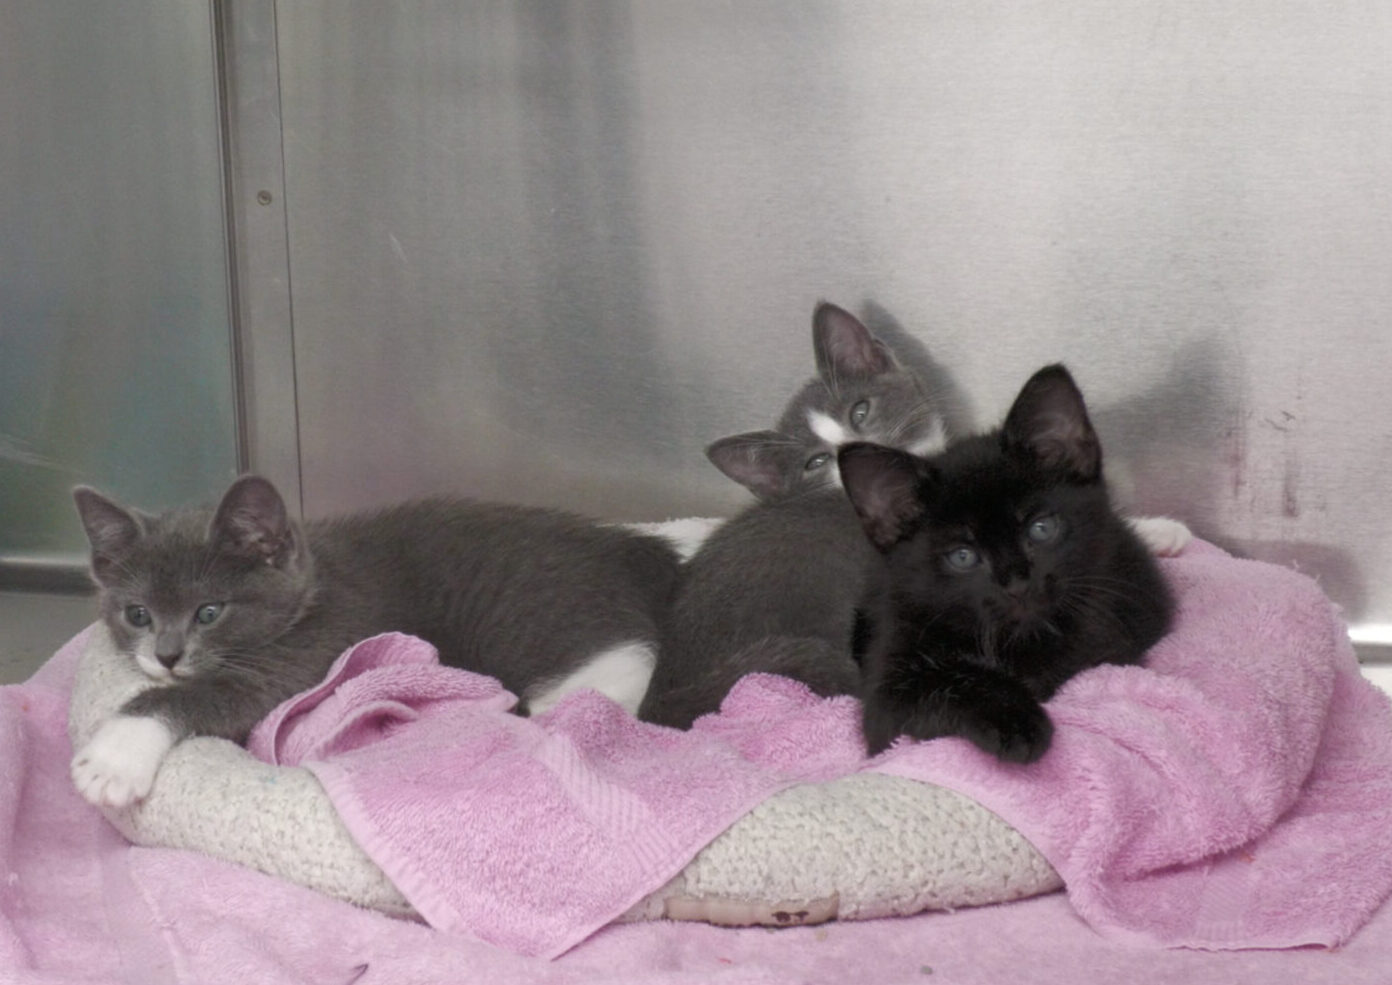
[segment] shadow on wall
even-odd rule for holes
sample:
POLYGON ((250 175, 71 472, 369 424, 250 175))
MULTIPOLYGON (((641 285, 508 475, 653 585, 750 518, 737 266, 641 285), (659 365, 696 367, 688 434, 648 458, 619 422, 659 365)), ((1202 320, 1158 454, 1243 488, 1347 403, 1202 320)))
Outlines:
POLYGON ((915 373, 927 385, 929 398, 941 415, 951 435, 960 436, 972 433, 975 429, 970 402, 952 373, 932 356, 927 345, 919 338, 907 332, 897 318, 875 301, 867 299, 861 305, 865 324, 873 334, 888 345, 902 365, 915 373))
MULTIPOLYGON (((1197 534, 1235 555, 1294 568, 1315 578, 1329 597, 1338 600, 1350 622, 1361 620, 1369 602, 1368 585, 1352 553, 1317 542, 1265 540, 1227 536, 1219 523, 1233 488, 1248 480, 1240 473, 1249 466, 1232 448, 1240 446, 1249 415, 1242 386, 1247 372, 1240 350, 1216 334, 1186 344, 1175 352, 1164 375, 1156 382, 1119 401, 1089 407, 1107 455, 1109 478, 1116 490, 1118 502, 1135 514, 1172 516, 1187 522, 1197 534)), ((962 436, 987 425, 974 420, 971 401, 953 373, 935 359, 924 341, 906 331, 898 319, 879 304, 868 299, 861 304, 867 326, 892 349, 903 364, 920 375, 953 434, 962 436)))

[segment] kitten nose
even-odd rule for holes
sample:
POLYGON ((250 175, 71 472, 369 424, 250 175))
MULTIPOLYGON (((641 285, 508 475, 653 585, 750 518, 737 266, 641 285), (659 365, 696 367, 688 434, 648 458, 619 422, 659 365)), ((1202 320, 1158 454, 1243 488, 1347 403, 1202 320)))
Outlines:
POLYGON ((1015 577, 1005 586, 1004 590, 1012 599, 1019 600, 1025 596, 1029 587, 1029 583, 1028 579, 1021 577, 1015 577))
POLYGON ((172 669, 179 662, 182 657, 182 651, 176 651, 171 653, 156 653, 156 658, 161 665, 168 669, 172 669))

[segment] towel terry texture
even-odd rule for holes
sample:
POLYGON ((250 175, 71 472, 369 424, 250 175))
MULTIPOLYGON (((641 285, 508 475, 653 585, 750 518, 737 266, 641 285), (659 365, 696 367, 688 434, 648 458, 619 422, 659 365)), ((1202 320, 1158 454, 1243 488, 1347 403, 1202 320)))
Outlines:
POLYGON ((357 645, 339 659, 322 685, 282 705, 254 732, 248 748, 274 764, 303 765, 318 777, 351 834, 431 926, 478 938, 524 954, 556 955, 614 919, 679 872, 703 846, 765 797, 796 782, 842 776, 859 766, 854 700, 815 701, 801 684, 770 676, 749 679, 725 710, 687 733, 641 722, 592 690, 578 693, 535 720, 504 714, 515 701, 495 680, 438 666, 434 649, 410 636, 386 634, 357 645))
POLYGON ((1182 557, 1162 563, 1180 601, 1175 629, 1151 651, 1145 667, 1099 667, 1070 681, 1048 705, 1057 729, 1053 747, 1039 763, 1027 768, 1002 766, 958 740, 900 746, 886 753, 874 770, 936 782, 974 798, 1020 830, 1059 871, 1075 909, 1097 930, 1136 941, 1206 948, 1335 946, 1347 940, 1392 890, 1392 729, 1387 697, 1360 676, 1341 618, 1312 581, 1288 569, 1231 558, 1211 546, 1195 543, 1182 557))
POLYGON ((1392 887, 1392 714, 1385 699, 1360 679, 1336 612, 1312 583, 1297 574, 1197 546, 1164 565, 1182 602, 1178 626, 1143 668, 1099 668, 1071 681, 1049 705, 1058 726, 1054 748, 1032 767, 1002 766, 957 740, 900 745, 867 766, 854 758, 854 701, 819 702, 789 681, 749 678, 687 740, 633 723, 592 694, 576 695, 537 721, 514 719, 502 711, 509 700, 492 682, 459 674, 443 693, 414 642, 386 636, 342 658, 343 687, 302 696, 281 709, 257 734, 265 749, 285 758, 312 756, 351 828, 358 810, 364 839, 406 857, 419 850, 418 875, 469 918, 471 901, 496 891, 482 924, 456 936, 370 913, 272 878, 188 852, 130 847, 70 788, 65 708, 83 636, 71 642, 27 684, 0 689, 0 968, 18 982, 457 981, 747 982, 933 979, 967 983, 1017 978, 1043 983, 1085 980, 1375 983, 1392 963, 1392 912, 1378 905, 1392 887), (945 784, 986 803, 1031 838, 1067 881, 1068 894, 973 911, 776 932, 653 923, 606 928, 549 964, 470 941, 501 928, 513 950, 552 953, 595 929, 578 922, 645 890, 611 882, 680 868, 683 837, 698 842, 722 810, 743 811, 763 787, 865 769, 945 784), (503 862, 472 843, 463 850, 483 871, 469 890, 455 895, 451 882, 465 865, 398 843, 416 806, 397 798, 418 783, 433 800, 462 777, 463 794, 438 845, 496 840, 503 862), (582 902, 536 932, 511 926, 527 911, 538 873, 554 883, 565 878, 582 902), (437 747, 436 723, 464 728, 452 741, 459 762, 411 767, 406 742, 437 747), (1249 951, 1238 954, 1136 947, 1145 941, 1215 949, 1345 944, 1332 953, 1249 951), (680 770, 662 763, 676 747, 689 754, 680 770), (403 693, 389 680, 398 673, 417 682, 403 693), (695 819, 672 818, 704 799, 695 819), (534 805, 557 798, 559 817, 534 805), (540 779, 533 801, 517 791, 540 779), (578 845, 557 835, 589 832, 578 845))
POLYGON ((303 763, 320 779, 353 836, 432 925, 530 954, 557 955, 598 929, 681 869, 703 845, 759 800, 791 784, 867 769, 943 785, 977 799, 1025 834, 1058 871, 1077 910, 1096 930, 1141 942, 1208 948, 1334 946, 1348 939, 1392 889, 1392 719, 1384 697, 1361 679, 1338 612, 1309 579, 1280 567, 1234 559, 1206 544, 1164 564, 1180 603, 1175 628, 1141 667, 1101 667, 1073 679, 1049 705, 1057 733, 1051 752, 1030 767, 999 763, 964 741, 903 742, 869 765, 861 763, 854 700, 819 701, 795 683, 763 675, 744 679, 720 709, 684 734, 637 722, 593 692, 579 693, 535 721, 503 715, 511 699, 493 681, 437 667, 432 650, 408 636, 380 636, 345 653, 322 686, 285 704, 259 728, 251 747, 276 763, 303 763))

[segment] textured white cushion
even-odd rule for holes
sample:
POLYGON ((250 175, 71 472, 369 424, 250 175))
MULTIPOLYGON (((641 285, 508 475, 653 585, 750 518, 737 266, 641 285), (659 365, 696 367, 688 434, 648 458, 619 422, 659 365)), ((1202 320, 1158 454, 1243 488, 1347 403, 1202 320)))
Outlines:
MULTIPOLYGON (((833 919, 858 919, 1008 901, 1060 888, 1057 874, 1021 835, 975 802, 945 789, 898 778, 868 774, 790 788, 755 808, 699 853, 680 875, 636 906, 622 919, 697 919, 715 923, 788 925, 833 919)), ((226 739, 198 738, 177 744, 161 767, 150 797, 133 807, 107 813, 112 823, 136 844, 195 850, 275 875, 357 904, 396 915, 413 913, 405 898, 350 837, 316 779, 304 768, 268 766, 226 739)), ((153 683, 116 651, 103 627, 96 627, 78 669, 68 728, 76 748, 131 695, 153 683)))

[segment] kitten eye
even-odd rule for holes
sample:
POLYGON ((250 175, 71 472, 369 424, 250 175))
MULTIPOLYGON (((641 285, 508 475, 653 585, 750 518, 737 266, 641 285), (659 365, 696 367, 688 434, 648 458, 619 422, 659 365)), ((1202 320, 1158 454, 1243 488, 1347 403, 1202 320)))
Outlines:
POLYGON ((201 606, 195 613, 195 619, 199 624, 206 625, 215 621, 220 614, 223 608, 223 604, 219 603, 209 603, 201 606))
POLYGON ((968 571, 977 567, 981 562, 981 558, 977 551, 967 546, 960 546, 946 553, 945 558, 951 568, 958 571, 968 571))
POLYGON ((868 400, 861 400, 854 405, 849 414, 849 421, 853 426, 858 427, 862 425, 867 418, 870 410, 870 405, 868 400))
POLYGON ((1030 541, 1037 544, 1046 543, 1055 539, 1060 534, 1061 526, 1058 516, 1050 514, 1036 518, 1027 528, 1027 536, 1030 541))
POLYGON ((127 622, 132 626, 138 628, 144 628, 150 626, 152 621, 149 611, 144 606, 138 605, 127 605, 124 610, 124 615, 127 622))
POLYGON ((804 467, 806 471, 813 471, 822 467, 830 460, 831 456, 829 453, 823 452, 814 455, 807 460, 804 467))

